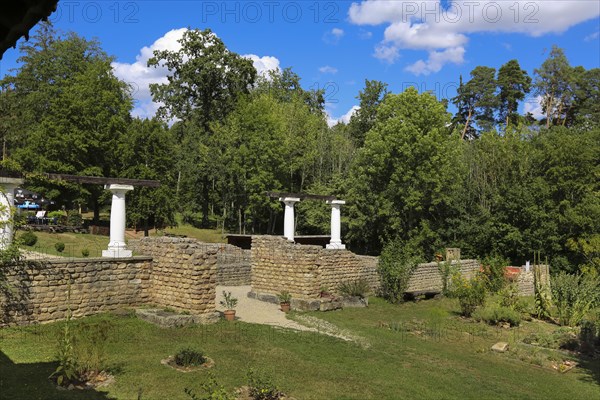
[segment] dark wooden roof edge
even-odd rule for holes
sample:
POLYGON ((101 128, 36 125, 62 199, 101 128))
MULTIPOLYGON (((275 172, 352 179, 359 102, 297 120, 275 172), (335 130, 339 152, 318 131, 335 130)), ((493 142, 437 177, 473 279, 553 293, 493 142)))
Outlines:
POLYGON ((323 195, 319 195, 300 193, 273 192, 266 192, 266 196, 273 198, 283 198, 285 197, 298 198, 302 200, 337 200, 337 196, 323 195))
POLYGON ((119 184, 135 186, 156 187, 160 187, 160 181, 154 180, 135 179, 123 178, 86 176, 71 175, 65 174, 45 173, 43 175, 50 179, 61 180, 78 183, 79 184, 119 184))

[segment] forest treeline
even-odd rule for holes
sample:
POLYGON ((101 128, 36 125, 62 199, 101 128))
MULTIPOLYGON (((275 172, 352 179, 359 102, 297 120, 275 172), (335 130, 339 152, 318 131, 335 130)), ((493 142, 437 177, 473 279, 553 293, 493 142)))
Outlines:
MULTIPOLYGON (((152 97, 160 106, 154 119, 133 118, 132 88, 113 74, 110 58, 96 41, 56 33, 50 24, 43 24, 29 41, 21 45, 20 67, 0 80, 0 133, 2 137, 2 168, 29 173, 27 186, 68 209, 87 204, 98 215, 109 194, 98 186, 49 181, 37 173, 46 172, 161 180, 161 188, 138 188, 128 195, 128 222, 139 227, 172 225, 178 211, 189 224, 244 233, 282 233, 282 204, 265 196, 266 191, 297 192, 333 195, 348 201, 342 209, 344 240, 354 252, 378 255, 386 243, 398 242, 428 259, 443 247, 461 247, 463 256, 480 257, 496 253, 521 264, 539 250, 558 269, 570 271, 583 267, 600 270, 600 70, 571 66, 562 49, 553 47, 544 63, 530 75, 511 59, 498 69, 480 65, 461 79, 456 98, 437 100, 433 94, 412 89, 394 94, 384 82, 368 80, 357 96, 360 108, 348 122, 328 127, 324 110, 324 92, 302 88, 300 77, 289 68, 259 76, 251 61, 227 49, 224 43, 210 30, 188 30, 182 37, 180 51, 157 51, 147 64, 168 70, 168 83, 150 85, 152 97), (519 105, 530 96, 539 97, 544 116, 541 120, 519 113, 519 105), (458 111, 453 115, 447 111, 450 101, 458 111)), ((297 233, 328 234, 330 210, 325 203, 305 201, 297 205, 297 233)))

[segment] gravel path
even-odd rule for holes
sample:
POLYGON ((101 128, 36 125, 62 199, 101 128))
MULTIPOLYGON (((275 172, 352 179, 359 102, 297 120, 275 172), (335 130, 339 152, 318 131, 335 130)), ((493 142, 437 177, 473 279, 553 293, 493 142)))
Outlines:
POLYGON ((314 328, 310 328, 293 321, 286 318, 286 314, 280 310, 278 305, 261 301, 254 299, 248 298, 247 295, 251 290, 251 286, 217 286, 217 290, 216 309, 223 312, 225 308, 219 304, 223 298, 222 291, 231 292, 234 297, 238 299, 238 304, 236 307, 236 319, 245 322, 270 325, 304 331, 318 331, 314 328))
POLYGON ((32 251, 25 250, 21 250, 21 254, 25 260, 43 260, 52 259, 65 258, 59 256, 48 254, 32 251))

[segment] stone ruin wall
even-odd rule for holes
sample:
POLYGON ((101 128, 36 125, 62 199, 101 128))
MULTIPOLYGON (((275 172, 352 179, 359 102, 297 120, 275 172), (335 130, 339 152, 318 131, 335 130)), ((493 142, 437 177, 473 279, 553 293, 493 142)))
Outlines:
POLYGON ((185 311, 197 314, 215 312, 217 264, 217 256, 220 245, 203 243, 190 238, 156 237, 146 237, 138 240, 130 241, 129 246, 134 252, 152 257, 153 261, 149 285, 150 302, 161 306, 170 308, 181 312, 185 311))
POLYGON ((251 285, 251 250, 247 250, 228 244, 221 244, 217 256, 217 285, 230 286, 236 286, 251 285))
POLYGON ((133 307, 147 304, 150 300, 150 281, 152 262, 150 257, 134 257, 127 259, 114 259, 100 258, 33 261, 29 261, 16 265, 7 266, 5 270, 7 287, 0 290, 0 326, 51 322, 61 320, 67 317, 69 306, 73 317, 80 317, 127 307, 133 307))
POLYGON ((526 271, 526 268, 524 266, 520 267, 521 271, 516 278, 516 282, 520 295, 525 296, 533 296, 535 291, 534 284, 535 277, 534 276, 536 270, 539 270, 541 282, 541 284, 550 287, 550 280, 549 265, 532 265, 529 271, 526 271))
MULTIPOLYGON (((409 293, 427 292, 428 293, 438 293, 442 292, 443 286, 443 276, 440 267, 441 263, 433 262, 419 264, 411 276, 409 280, 407 291, 409 293)), ((468 279, 472 278, 480 268, 480 263, 476 260, 464 260, 456 261, 452 260, 452 266, 459 269, 462 276, 468 279)))

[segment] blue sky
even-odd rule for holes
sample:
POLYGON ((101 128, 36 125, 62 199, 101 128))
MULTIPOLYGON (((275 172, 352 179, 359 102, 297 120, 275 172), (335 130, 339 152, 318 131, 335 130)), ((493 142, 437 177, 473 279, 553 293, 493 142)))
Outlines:
MULTIPOLYGON (((232 51, 252 58, 258 70, 290 67, 301 76, 304 88, 325 88, 328 113, 332 122, 340 118, 348 118, 366 78, 386 81, 393 92, 400 92, 408 86, 416 86, 421 90, 431 90, 440 98, 454 96, 459 76, 466 77, 475 66, 485 65, 497 68, 514 57, 531 74, 542 63, 553 43, 564 48, 571 64, 592 68, 600 67, 600 2, 595 0, 525 1, 451 1, 447 0, 405 1, 376 0, 360 1, 168 1, 161 0, 120 1, 59 1, 58 11, 50 18, 61 31, 74 31, 87 38, 97 37, 106 52, 115 57, 114 69, 117 75, 137 88, 135 116, 152 116, 157 106, 150 101, 147 83, 164 81, 165 71, 146 68, 145 63, 154 48, 176 48, 177 40, 185 28, 212 29, 232 51)), ((16 66, 18 51, 11 49, 5 53, 0 65, 0 71, 3 75, 16 66)), ((538 104, 532 95, 523 107, 528 111, 536 112, 538 104)))

